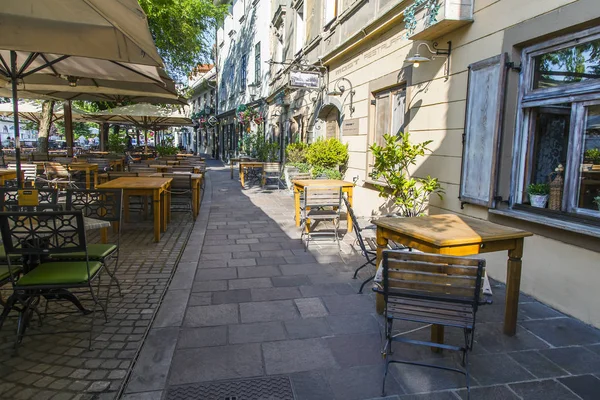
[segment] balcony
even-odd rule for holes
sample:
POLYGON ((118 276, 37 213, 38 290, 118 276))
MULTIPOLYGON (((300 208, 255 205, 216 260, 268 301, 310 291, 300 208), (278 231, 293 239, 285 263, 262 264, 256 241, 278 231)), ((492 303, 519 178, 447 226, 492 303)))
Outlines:
POLYGON ((437 39, 463 26, 473 22, 473 0, 439 0, 438 3, 440 7, 434 22, 430 20, 430 16, 426 8, 422 7, 417 11, 416 16, 417 23, 414 32, 408 37, 412 40, 425 40, 429 41, 437 39))

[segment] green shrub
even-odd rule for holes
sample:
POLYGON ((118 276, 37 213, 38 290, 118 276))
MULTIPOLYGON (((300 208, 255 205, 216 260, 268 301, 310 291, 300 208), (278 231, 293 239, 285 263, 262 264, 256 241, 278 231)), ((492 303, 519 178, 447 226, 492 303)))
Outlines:
POLYGON ((600 149, 598 148, 593 148, 586 150, 584 154, 584 158, 595 164, 600 164, 600 149))
POLYGON ((317 178, 324 176, 328 179, 337 180, 341 180, 342 178, 342 173, 338 170, 340 169, 332 168, 327 168, 319 166, 314 166, 311 172, 312 178, 316 179, 317 178))
POLYGON ((319 139, 310 145, 306 153, 306 159, 308 163, 314 167, 333 168, 338 168, 342 174, 346 171, 348 160, 348 146, 343 144, 339 140, 332 138, 325 140, 319 139))
POLYGON ((309 146, 304 143, 301 142, 289 144, 286 148, 286 162, 289 164, 302 163, 306 162, 307 151, 309 146))
POLYGON ((416 165, 417 158, 422 157, 431 150, 427 147, 432 141, 427 141, 416 144, 411 144, 408 132, 397 135, 384 135, 385 146, 373 144, 370 148, 374 158, 374 166, 370 176, 373 180, 385 182, 382 185, 374 184, 380 193, 380 197, 389 198, 398 208, 400 214, 407 217, 420 216, 426 211, 431 194, 437 194, 441 199, 444 192, 437 178, 428 177, 422 178, 411 176, 409 169, 412 165, 416 165))
POLYGON ((162 140, 161 145, 154 146, 159 156, 166 156, 178 154, 179 150, 178 148, 174 146, 172 137, 166 137, 166 138, 162 140))
POLYGON ((127 147, 127 138, 120 135, 119 132, 110 131, 108 139, 108 149, 112 152, 122 154, 126 151, 127 147))
POLYGON ((287 164, 290 165, 298 169, 298 171, 302 173, 306 173, 310 172, 311 168, 310 164, 301 162, 297 162, 299 163, 291 163, 287 164))

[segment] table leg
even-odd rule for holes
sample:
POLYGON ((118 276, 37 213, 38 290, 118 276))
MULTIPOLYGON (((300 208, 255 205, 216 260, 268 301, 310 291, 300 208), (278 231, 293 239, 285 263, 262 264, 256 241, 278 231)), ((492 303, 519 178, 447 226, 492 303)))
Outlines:
MULTIPOLYGON (((347 214, 347 231, 348 233, 352 232, 353 227, 352 222, 352 221, 349 211, 347 214)), ((350 187, 347 193, 348 199, 348 201, 351 207, 353 207, 353 189, 354 188, 350 187)))
MULTIPOLYGON (((383 252, 388 246, 388 239, 384 237, 382 228, 378 227, 376 236, 377 248, 376 268, 379 266, 383 257, 383 252)), ((385 309, 385 303, 383 295, 377 292, 376 297, 376 312, 381 315, 385 309)))
POLYGON ((230 179, 233 179, 233 172, 234 168, 233 165, 234 163, 230 161, 230 179))
POLYGON ((509 250, 508 254, 506 288, 505 312, 504 325, 504 333, 509 336, 514 336, 516 332, 517 319, 521 276, 524 239, 520 239, 516 240, 515 249, 509 250))
MULTIPOLYGON (((436 343, 443 344, 444 342, 444 326, 440 325, 435 325, 435 324, 431 326, 431 342, 436 343)), ((442 349, 434 347, 431 347, 431 351, 435 353, 441 353, 442 349)))
POLYGON ((125 222, 129 222, 129 209, 130 197, 128 194, 124 194, 123 196, 124 204, 124 215, 123 215, 125 222))
POLYGON ((199 184, 199 180, 196 180, 193 187, 192 198, 192 207, 194 219, 196 219, 196 218, 198 214, 198 202, 200 186, 199 184))
POLYGON ((161 201, 160 197, 161 195, 160 190, 156 189, 153 192, 153 206, 154 228, 154 242, 160 242, 161 208, 161 201))
POLYGON ((166 209, 167 223, 170 223, 171 221, 171 191, 170 185, 169 188, 167 190, 166 196, 167 204, 166 209))
POLYGON ((161 218, 161 232, 166 232, 167 222, 168 211, 167 208, 169 205, 168 197, 168 193, 165 191, 163 191, 162 196, 162 207, 161 218))
POLYGON ((295 185, 294 186, 294 195, 295 213, 295 217, 296 227, 300 226, 300 192, 299 188, 295 185))
POLYGON ((101 243, 105 244, 108 243, 108 228, 101 228, 101 243))
POLYGON ((241 163, 239 168, 240 182, 243 189, 245 185, 244 178, 244 169, 241 163))
POLYGON ((87 168, 85 172, 86 174, 86 189, 89 190, 90 190, 90 172, 92 172, 88 169, 87 168))
POLYGON ((96 188, 98 184, 98 170, 93 171, 94 173, 94 181, 93 179, 94 184, 94 188, 96 188))
POLYGON ((113 233, 116 234, 119 232, 119 222, 117 221, 113 221, 112 223, 113 233))

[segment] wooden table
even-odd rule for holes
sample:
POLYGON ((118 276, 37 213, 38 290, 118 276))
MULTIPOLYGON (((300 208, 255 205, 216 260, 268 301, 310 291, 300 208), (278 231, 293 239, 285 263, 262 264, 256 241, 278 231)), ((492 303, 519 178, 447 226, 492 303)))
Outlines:
POLYGON ((0 186, 5 186, 6 181, 8 180, 12 180, 17 178, 17 174, 16 170, 5 169, 1 169, 3 170, 0 170, 0 186))
MULTIPOLYGON (((387 247, 389 240, 429 253, 462 256, 501 251, 508 251, 507 277, 504 325, 504 334, 511 336, 515 335, 516 329, 523 252, 524 238, 532 235, 531 233, 485 221, 453 214, 442 214, 429 216, 406 218, 380 218, 372 221, 377 227, 377 266, 382 258, 382 253, 387 247)), ((443 326, 433 325, 432 330, 432 342, 443 343, 444 335, 443 326)), ((377 294, 377 311, 382 314, 384 307, 383 296, 377 294)))
POLYGON ((114 169, 114 171, 124 171, 124 163, 125 163, 124 159, 108 159, 109 161, 110 167, 114 169))
MULTIPOLYGON (((194 218, 195 220, 199 214, 201 204, 200 199, 201 190, 201 186, 204 175, 200 174, 183 172, 173 172, 174 174, 178 174, 191 176, 192 182, 192 207, 194 218)), ((156 177, 162 177, 162 173, 154 173, 147 176, 156 177)))
MULTIPOLYGON (((294 192, 295 216, 296 226, 300 226, 301 219, 300 212, 300 192, 302 192, 306 186, 323 186, 342 187, 342 191, 347 194, 348 201, 351 207, 353 204, 353 190, 355 183, 341 180, 315 179, 311 179, 309 180, 296 180, 292 181, 294 192)), ((347 213, 347 231, 351 232, 353 227, 351 218, 349 213, 347 213)))
POLYGON ((230 161, 230 178, 233 179, 233 176, 234 164, 244 160, 249 161, 255 161, 255 159, 247 158, 231 158, 230 161))
POLYGON ((93 171, 94 183, 94 189, 98 184, 98 164, 92 164, 80 162, 73 162, 67 165, 67 169, 74 171, 84 171, 86 175, 86 189, 91 189, 91 175, 93 171))
POLYGON ((160 241, 160 232, 166 232, 167 223, 170 222, 170 187, 172 178, 154 177, 121 177, 99 185, 98 188, 103 189, 123 189, 123 194, 125 202, 124 212, 125 220, 128 221, 129 211, 129 196, 151 196, 153 200, 154 226, 154 238, 155 242, 160 241))
POLYGON ((264 164, 263 162, 251 161, 240 161, 239 164, 239 168, 240 182, 243 189, 245 186, 245 176, 244 169, 247 168, 263 168, 264 164))

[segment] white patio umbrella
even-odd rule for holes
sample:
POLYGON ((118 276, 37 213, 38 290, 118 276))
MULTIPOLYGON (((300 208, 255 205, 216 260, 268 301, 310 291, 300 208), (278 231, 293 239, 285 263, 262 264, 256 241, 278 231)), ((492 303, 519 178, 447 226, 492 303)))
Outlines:
MULTIPOLYGON (((18 105, 19 118, 25 119, 32 122, 39 124, 42 116, 42 106, 38 104, 29 102, 23 102, 18 105)), ((14 110, 12 103, 2 103, 0 106, 0 116, 4 116, 9 117, 13 116, 14 110)), ((60 120, 64 116, 62 105, 58 104, 54 111, 51 118, 51 123, 60 120)), ((73 121, 87 121, 85 112, 76 108, 72 108, 73 116, 73 121)), ((1 92, 0 96, 2 96, 1 92)))
POLYGON ((193 126, 192 120, 181 113, 178 110, 171 107, 162 107, 155 105, 141 103, 115 108, 99 113, 90 113, 89 118, 104 122, 126 124, 131 124, 139 128, 144 130, 145 142, 145 148, 147 152, 147 130, 175 126, 193 126))
POLYGON ((156 67, 163 67, 163 63, 157 51, 148 27, 146 17, 136 0, 20 0, 16 1, 4 1, 0 10, 0 25, 3 29, 0 38, 0 78, 11 84, 14 111, 17 175, 20 187, 20 150, 18 112, 18 83, 35 74, 45 74, 66 79, 71 84, 76 84, 80 78, 88 78, 163 84, 156 67))

